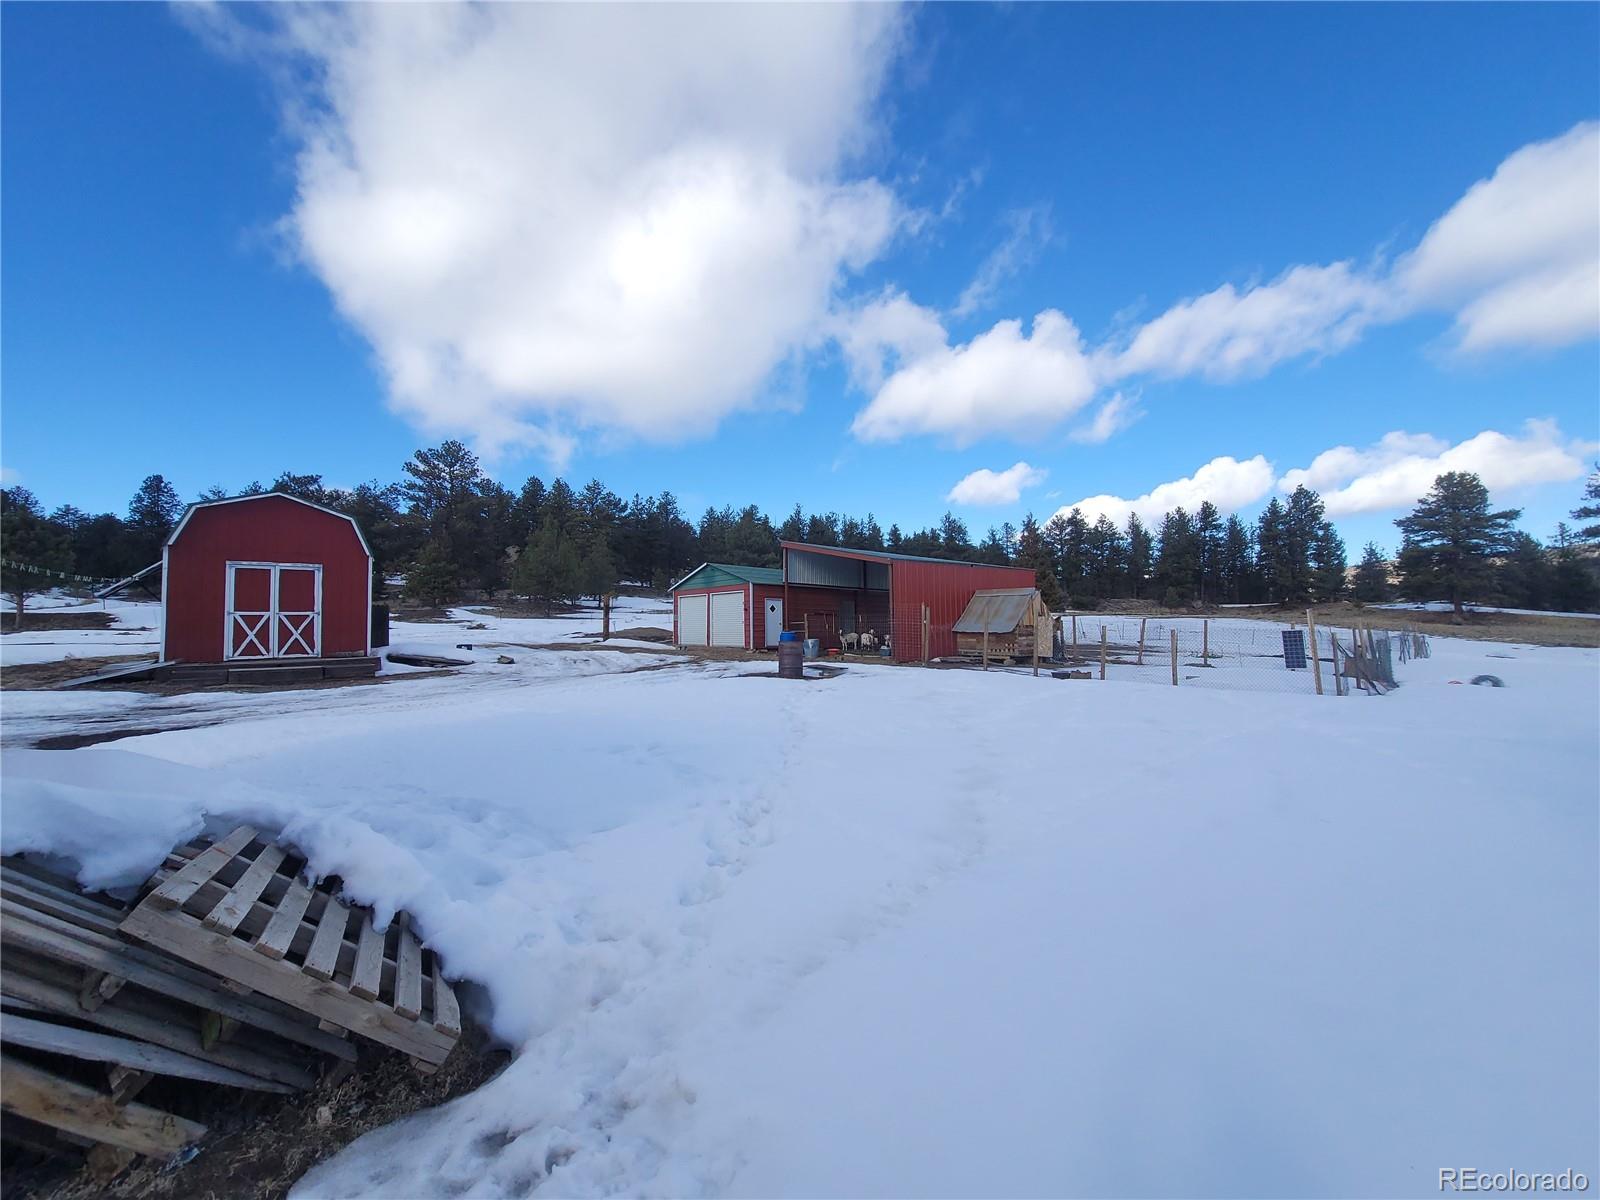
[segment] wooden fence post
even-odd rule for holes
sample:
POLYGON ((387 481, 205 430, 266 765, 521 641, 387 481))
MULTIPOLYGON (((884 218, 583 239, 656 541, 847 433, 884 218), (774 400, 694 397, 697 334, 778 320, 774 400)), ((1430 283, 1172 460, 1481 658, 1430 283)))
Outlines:
POLYGON ((1078 637, 1076 623, 1076 617, 1073 613, 1070 617, 1071 625, 1071 641, 1072 651, 1076 652, 1078 645, 1078 637))
POLYGON ((601 597, 602 611, 602 641, 608 640, 611 635, 611 626, 610 622, 611 612, 611 595, 608 593, 601 597))
POLYGON ((1172 685, 1178 687, 1179 679, 1178 648, 1177 631, 1174 627, 1170 632, 1172 685))
POLYGON ((928 604, 922 604, 921 609, 921 626, 922 658, 925 665, 931 665, 930 650, 930 610, 928 604))
POLYGON ((982 636, 982 645, 983 671, 989 670, 989 633, 985 625, 982 636))
POLYGON ((1099 677, 1102 681, 1106 678, 1107 660, 1107 627, 1103 624, 1100 628, 1100 672, 1099 677))
POLYGON ((1320 659, 1316 639, 1316 630, 1313 611, 1307 608, 1306 613, 1308 639, 1310 646, 1315 691, 1317 695, 1323 695, 1323 686, 1320 665, 1320 659))
POLYGON ((1144 662, 1144 656, 1146 636, 1146 623, 1147 619, 1142 617, 1140 624, 1140 628, 1138 654, 1138 665, 1142 666, 1144 662))
POLYGON ((1203 619, 1202 624, 1203 643, 1202 656, 1202 662, 1209 666, 1209 619, 1203 619))
POLYGON ((1032 661, 1032 674, 1037 679, 1039 670, 1039 651, 1040 629, 1035 615, 1032 661))

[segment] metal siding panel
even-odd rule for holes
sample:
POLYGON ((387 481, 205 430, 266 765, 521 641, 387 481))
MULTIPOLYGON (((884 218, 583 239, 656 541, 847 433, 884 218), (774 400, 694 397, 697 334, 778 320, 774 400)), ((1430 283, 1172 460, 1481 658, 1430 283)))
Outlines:
POLYGON ((977 590, 1034 586, 1034 572, 1028 568, 934 563, 900 560, 892 563, 892 645, 895 658, 905 660, 921 658, 921 606, 926 603, 930 609, 929 656, 939 657, 956 653, 957 645, 952 628, 977 590))
POLYGON ((814 554, 798 550, 789 550, 786 575, 790 584, 857 589, 864 587, 863 561, 835 556, 814 554))
POLYGON ((744 609, 745 593, 742 587, 736 591, 719 591, 710 593, 709 644, 713 646, 738 648, 744 646, 744 609))
POLYGON ((315 563, 323 567, 322 612, 322 655, 365 654, 370 630, 370 607, 367 600, 371 562, 350 520, 286 498, 268 495, 252 501, 201 507, 192 510, 180 535, 168 546, 164 588, 165 658, 194 662, 223 661, 227 561, 315 563))
POLYGON ((678 646, 704 646, 708 644, 708 597, 705 593, 681 594, 677 599, 676 605, 678 633, 678 646))

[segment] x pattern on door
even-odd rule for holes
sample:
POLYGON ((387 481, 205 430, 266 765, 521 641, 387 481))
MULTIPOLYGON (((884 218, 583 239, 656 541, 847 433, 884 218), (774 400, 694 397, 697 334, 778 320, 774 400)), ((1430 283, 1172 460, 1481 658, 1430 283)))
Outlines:
POLYGON ((226 659, 258 657, 317 657, 320 645, 321 566, 317 564, 288 564, 231 562, 227 564, 226 659))

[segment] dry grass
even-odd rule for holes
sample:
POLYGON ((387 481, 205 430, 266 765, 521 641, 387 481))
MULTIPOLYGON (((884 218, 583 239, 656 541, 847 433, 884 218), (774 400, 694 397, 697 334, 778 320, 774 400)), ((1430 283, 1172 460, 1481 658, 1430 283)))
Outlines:
POLYGON ((1490 641, 1514 642, 1534 645, 1600 648, 1600 619, 1551 615, 1526 615, 1499 613, 1468 613, 1459 621, 1450 613, 1365 608, 1348 602, 1317 606, 1313 611, 1318 624, 1346 628, 1353 626, 1380 629, 1413 629, 1424 634, 1490 641))
POLYGON ((25 609, 20 627, 16 624, 16 615, 13 611, 0 613, 0 633, 79 630, 100 630, 112 628, 113 614, 101 611, 79 612, 32 612, 25 609))

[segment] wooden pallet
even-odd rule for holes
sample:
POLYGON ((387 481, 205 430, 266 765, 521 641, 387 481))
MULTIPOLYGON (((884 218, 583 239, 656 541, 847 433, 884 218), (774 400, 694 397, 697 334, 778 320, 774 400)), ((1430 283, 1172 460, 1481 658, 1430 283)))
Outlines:
POLYGON ((73 883, 19 859, 0 862, 0 939, 5 967, 0 976, 0 1044, 0 1107, 6 1114, 0 1137, 55 1156, 81 1157, 85 1146, 91 1173, 106 1181, 139 1154, 165 1159, 205 1134, 205 1126, 133 1099, 156 1076, 258 1091, 289 1093, 313 1087, 324 1054, 345 1067, 356 1055, 348 1041, 319 1029, 314 1019, 266 997, 239 995, 223 981, 167 956, 125 942, 117 931, 128 907, 81 893, 73 883))
POLYGON ((422 947, 403 913, 385 932, 374 929, 371 911, 347 906, 326 886, 313 887, 301 880, 305 860, 260 836, 250 827, 240 827, 215 843, 195 842, 175 853, 151 881, 153 887, 119 925, 121 933, 309 1014, 327 1023, 409 1054, 420 1070, 432 1070, 446 1058, 461 1034, 459 1007, 451 985, 442 978, 436 957, 422 947))
MULTIPOLYGON (((172 1053, 155 1056, 174 1069, 156 1072, 268 1091, 300 1091, 314 1086, 322 1056, 353 1063, 356 1051, 344 1038, 319 1029, 314 1018, 263 995, 240 995, 218 978, 175 959, 125 941, 117 931, 127 909, 82 895, 66 882, 17 862, 0 865, 0 942, 4 949, 4 972, 0 974, 0 999, 6 1008, 58 1023, 69 1022, 172 1053), (224 1080, 208 1067, 228 1073, 224 1080)), ((105 1050, 112 1044, 74 1041, 78 1047, 105 1050)), ((13 1044, 9 1020, 0 1036, 13 1044)), ((132 1048, 117 1047, 126 1056, 132 1048)))

